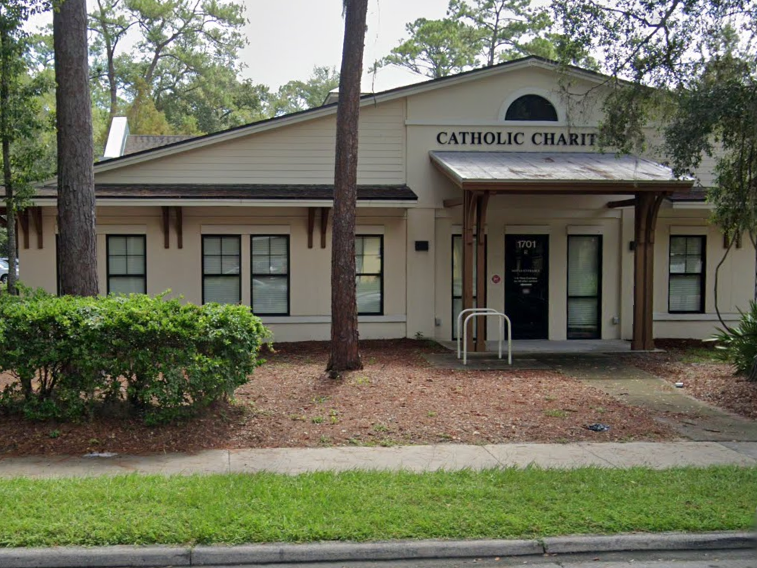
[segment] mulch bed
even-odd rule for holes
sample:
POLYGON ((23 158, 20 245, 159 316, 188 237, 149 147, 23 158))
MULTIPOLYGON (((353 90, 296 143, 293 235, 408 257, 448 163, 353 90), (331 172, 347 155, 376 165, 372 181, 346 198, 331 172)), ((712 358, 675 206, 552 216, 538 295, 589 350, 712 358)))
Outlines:
POLYGON ((326 343, 282 344, 255 373, 250 383, 239 389, 233 402, 216 405, 202 416, 183 424, 161 427, 147 427, 137 420, 112 417, 79 424, 32 423, 12 416, 0 416, 0 455, 79 454, 90 452, 145 453, 187 451, 216 448, 277 447, 320 447, 334 445, 390 445, 401 444, 607 441, 658 440, 674 438, 675 434, 645 409, 628 406, 594 388, 554 371, 451 371, 432 368, 422 355, 441 349, 422 341, 364 341, 361 350, 365 368, 334 381, 324 374, 329 349, 326 343), (597 422, 611 425, 611 431, 598 433, 587 430, 584 425, 597 422))
POLYGON ((749 382, 743 377, 735 375, 733 369, 730 365, 715 361, 707 361, 691 360, 692 349, 712 349, 712 344, 694 340, 657 340, 657 347, 666 351, 662 353, 651 353, 627 356, 626 361, 671 383, 682 382, 686 393, 700 400, 752 419, 757 419, 757 382, 749 382))

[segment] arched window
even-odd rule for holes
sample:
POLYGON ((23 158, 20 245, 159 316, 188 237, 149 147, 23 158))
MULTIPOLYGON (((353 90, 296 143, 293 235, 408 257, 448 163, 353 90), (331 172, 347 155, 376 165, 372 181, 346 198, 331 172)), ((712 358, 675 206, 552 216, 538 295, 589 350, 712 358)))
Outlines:
POLYGON ((555 108, 550 101, 538 95, 528 94, 520 97, 511 103, 506 112, 505 120, 510 121, 558 121, 558 116, 555 108))

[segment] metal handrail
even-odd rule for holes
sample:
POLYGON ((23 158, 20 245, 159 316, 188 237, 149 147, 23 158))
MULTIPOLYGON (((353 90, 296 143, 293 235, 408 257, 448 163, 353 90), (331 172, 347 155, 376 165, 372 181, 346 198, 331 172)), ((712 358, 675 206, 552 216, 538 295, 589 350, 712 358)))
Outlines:
POLYGON ((457 358, 460 359, 461 357, 461 329, 462 317, 467 313, 477 312, 496 313, 501 313, 493 308, 468 308, 463 310, 458 314, 457 321, 457 331, 456 335, 457 351, 457 358))
POLYGON ((512 338, 511 321, 509 317, 502 313, 492 309, 492 312, 485 312, 483 311, 470 313, 464 320, 463 335, 463 365, 467 365, 467 324, 470 319, 478 317, 497 317, 502 321, 499 327, 500 333, 498 344, 498 358, 502 360, 502 347, 505 323, 507 324, 508 358, 508 365, 512 365, 512 338))

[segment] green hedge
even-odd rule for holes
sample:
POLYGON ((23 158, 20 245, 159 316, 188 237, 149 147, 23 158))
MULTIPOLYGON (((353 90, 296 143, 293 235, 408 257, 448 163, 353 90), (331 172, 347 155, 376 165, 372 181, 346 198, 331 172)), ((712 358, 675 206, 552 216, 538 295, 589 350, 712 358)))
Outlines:
POLYGON ((70 419, 93 414, 100 406, 125 403, 152 424, 172 421, 231 394, 245 382, 258 364, 259 349, 270 333, 246 306, 209 304, 200 306, 144 295, 116 296, 89 298, 51 296, 43 293, 32 293, 20 298, 7 295, 0 296, 0 371, 8 372, 15 380, 3 391, 0 401, 5 407, 23 412, 30 419, 70 419))

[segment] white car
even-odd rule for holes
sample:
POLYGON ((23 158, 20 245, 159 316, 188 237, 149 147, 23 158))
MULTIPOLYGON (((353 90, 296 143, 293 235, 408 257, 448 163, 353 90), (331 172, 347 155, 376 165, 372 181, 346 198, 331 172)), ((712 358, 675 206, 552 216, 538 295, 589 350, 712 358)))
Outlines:
MULTIPOLYGON (((9 264, 8 259, 4 258, 0 258, 0 283, 6 283, 8 278, 9 268, 9 264)), ((16 261, 16 277, 18 277, 18 264, 16 261)))

